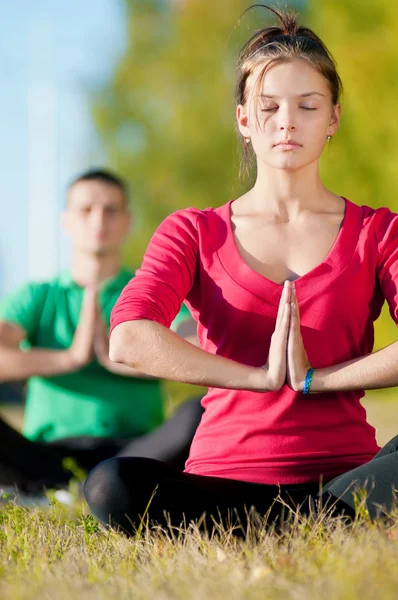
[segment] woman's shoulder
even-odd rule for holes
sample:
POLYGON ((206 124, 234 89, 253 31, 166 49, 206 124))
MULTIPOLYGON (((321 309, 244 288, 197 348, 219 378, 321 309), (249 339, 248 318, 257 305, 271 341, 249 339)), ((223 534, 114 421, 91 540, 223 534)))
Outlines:
POLYGON ((362 211, 362 216, 363 228, 367 229, 374 234, 376 241, 379 241, 392 232, 395 236, 398 231, 398 213, 394 212, 389 207, 385 206, 374 208, 367 205, 363 205, 359 207, 362 211))
POLYGON ((376 208, 366 205, 359 205, 351 203, 352 207, 351 215, 356 213, 355 221, 359 234, 359 242, 360 246, 366 246, 368 252, 371 251, 382 259, 386 254, 391 255, 392 249, 396 248, 398 243, 398 214, 394 212, 388 206, 381 206, 376 208))
POLYGON ((194 207, 189 207, 181 209, 175 211, 169 216, 182 216, 191 219, 196 219, 202 217, 202 216, 206 218, 214 214, 223 214, 228 208, 232 201, 230 200, 224 204, 217 207, 212 206, 201 209, 194 207))
POLYGON ((176 210, 172 213, 163 221, 163 225, 175 227, 179 225, 182 226, 194 227, 197 229, 203 226, 207 228, 211 222, 222 220, 222 221, 226 221, 229 213, 229 206, 232 201, 231 200, 226 203, 218 207, 209 207, 202 209, 191 207, 176 210))

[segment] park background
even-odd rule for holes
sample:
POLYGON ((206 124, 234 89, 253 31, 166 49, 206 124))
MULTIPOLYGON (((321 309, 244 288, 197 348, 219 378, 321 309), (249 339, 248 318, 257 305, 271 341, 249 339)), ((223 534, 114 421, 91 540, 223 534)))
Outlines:
MULTIPOLYGON (((125 249, 124 263, 137 268, 149 238, 161 219, 176 208, 216 206, 239 194, 248 183, 239 180, 239 147, 235 139, 233 93, 235 59, 242 41, 264 21, 265 13, 258 9, 243 19, 238 18, 251 2, 235 0, 0 0, 0 71, 1 75, 0 114, 1 215, 0 224, 0 298, 26 279, 45 279, 68 267, 69 246, 59 226, 67 181, 85 168, 107 166, 118 171, 129 180, 137 226, 125 249)), ((101 529, 82 504, 69 509, 52 500, 51 508, 23 508, 7 500, 0 512, 0 599, 5 600, 107 600, 111 597, 142 600, 332 600, 396 600, 398 584, 398 510, 393 513, 385 525, 368 521, 364 511, 351 529, 335 519, 298 520, 284 535, 269 535, 261 526, 253 540, 239 542, 226 531, 210 540, 194 531, 152 534, 130 539, 101 529)), ((385 205, 398 212, 397 76, 398 64, 398 5, 391 0, 304 0, 290 3, 326 42, 338 63, 345 88, 342 127, 325 152, 321 167, 325 183, 358 204, 385 205)), ((363 401, 381 445, 396 434, 397 389, 368 393, 363 401)), ((376 349, 397 340, 396 327, 385 309, 376 329, 376 349)), ((188 390, 167 383, 170 398, 182 399, 188 390)), ((20 415, 8 414, 17 426, 20 415)))
MULTIPOLYGON (((69 248, 60 226, 66 183, 78 173, 92 167, 111 167, 128 180, 131 188, 131 203, 136 225, 125 247, 124 264, 137 269, 151 234, 164 217, 178 208, 217 206, 240 194, 251 182, 239 179, 240 148, 236 135, 234 113, 235 60, 244 40, 270 17, 260 7, 241 17, 250 0, 70 0, 66 3, 49 0, 15 0, 11 2, 0 1, 2 29, 0 61, 3 78, 0 104, 2 191, 0 230, 0 297, 24 281, 46 279, 67 268, 69 248)), ((302 22, 312 27, 326 43, 336 60, 344 86, 342 125, 338 133, 326 149, 322 161, 322 175, 327 187, 361 205, 386 206, 398 212, 398 120, 396 114, 398 87, 398 8, 389 0, 297 0, 286 3, 300 13, 302 22)), ((366 405, 372 421, 374 398, 378 402, 377 417, 389 425, 388 434, 395 433, 393 389, 370 395, 366 405)), ((396 340, 396 328, 385 307, 376 327, 376 349, 396 340)), ((188 394, 188 389, 167 383, 172 404, 188 394)))

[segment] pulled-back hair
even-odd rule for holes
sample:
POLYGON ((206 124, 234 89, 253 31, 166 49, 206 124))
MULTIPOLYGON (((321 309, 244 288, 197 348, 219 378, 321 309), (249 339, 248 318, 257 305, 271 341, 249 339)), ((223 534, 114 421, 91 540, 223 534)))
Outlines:
MULTIPOLYGON (((335 61, 323 42, 311 29, 298 25, 296 12, 288 11, 282 11, 276 8, 261 4, 257 4, 250 7, 245 11, 258 7, 264 8, 271 12, 277 17, 279 24, 262 28, 254 33, 241 50, 237 62, 237 79, 235 93, 236 105, 245 105, 247 98, 247 80, 253 72, 259 65, 264 64, 255 83, 257 91, 262 85, 266 74, 273 65, 298 59, 305 61, 323 76, 328 83, 331 94, 331 101, 334 106, 339 102, 342 91, 342 83, 337 70, 335 61)), ((250 157, 250 150, 244 141, 243 143, 246 162, 250 157)))

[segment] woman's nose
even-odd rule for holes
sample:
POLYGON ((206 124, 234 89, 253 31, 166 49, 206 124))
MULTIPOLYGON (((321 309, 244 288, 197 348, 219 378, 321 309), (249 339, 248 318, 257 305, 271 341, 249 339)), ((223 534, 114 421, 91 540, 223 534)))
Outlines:
POLYGON ((281 131, 285 130, 288 131, 295 131, 296 128, 295 125, 291 124, 289 125, 283 124, 285 125, 281 125, 280 128, 281 131))

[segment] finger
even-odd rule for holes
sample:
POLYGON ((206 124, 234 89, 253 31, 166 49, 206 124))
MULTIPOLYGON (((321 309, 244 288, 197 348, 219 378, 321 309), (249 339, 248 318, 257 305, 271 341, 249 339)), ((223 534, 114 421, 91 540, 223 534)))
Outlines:
POLYGON ((84 293, 83 300, 84 303, 92 307, 97 306, 98 302, 98 289, 94 286, 89 286, 84 289, 84 293))
POLYGON ((298 315, 297 306, 297 301, 296 292, 294 286, 293 286, 291 290, 291 300, 290 304, 291 308, 291 316, 290 329, 292 330, 293 327, 297 325, 297 319, 298 315))
POLYGON ((107 340, 107 335, 100 320, 101 319, 97 319, 94 326, 94 336, 93 340, 94 342, 94 346, 98 348, 102 348, 108 343, 107 340))
POLYGON ((271 342, 268 359, 266 364, 269 369, 271 364, 274 370, 279 373, 281 369, 286 370, 286 361, 287 357, 286 354, 288 333, 290 317, 290 305, 286 304, 284 307, 282 320, 279 329, 274 331, 274 333, 271 338, 271 342))
POLYGON ((101 336, 100 336, 98 331, 96 330, 94 333, 94 337, 93 342, 95 347, 99 346, 101 343, 101 336))
POLYGON ((285 306, 282 323, 281 328, 280 336, 281 350, 285 353, 287 347, 289 331, 291 318, 291 307, 289 302, 285 306))
POLYGON ((291 306, 291 313, 290 318, 288 338, 287 347, 287 359, 289 371, 292 375, 295 369, 295 362, 297 351, 297 320, 293 301, 290 306, 291 306))
POLYGON ((289 301, 289 293, 290 295, 289 284, 291 282, 285 281, 282 292, 279 304, 275 329, 279 328, 282 322, 284 313, 284 309, 286 305, 289 301))
POLYGON ((291 302, 291 309, 290 328, 290 332, 292 336, 293 340, 291 341, 295 341, 296 337, 299 332, 299 321, 298 314, 296 306, 296 302, 292 301, 294 302, 291 302))
POLYGON ((287 296, 286 301, 290 303, 291 302, 291 298, 292 290, 294 286, 293 282, 287 281, 287 296))
POLYGON ((283 344, 285 338, 287 338, 289 326, 290 316, 290 307, 288 303, 281 305, 278 318, 279 318, 279 323, 276 327, 271 337, 270 349, 270 353, 278 355, 280 352, 281 344, 283 344))
POLYGON ((88 284, 84 289, 84 294, 91 297, 96 296, 98 292, 98 288, 96 285, 92 284, 88 284))
POLYGON ((286 303, 286 282, 283 287, 280 299, 277 313, 276 326, 275 328, 277 328, 281 321, 283 316, 284 307, 286 303))
POLYGON ((90 313, 94 312, 96 310, 97 302, 97 292, 95 288, 89 287, 91 288, 85 288, 82 303, 82 308, 85 312, 90 313))
POLYGON ((105 329, 105 323, 100 313, 98 311, 97 315, 96 320, 97 327, 101 329, 105 329))
POLYGON ((290 304, 291 310, 290 329, 291 329, 293 325, 295 322, 295 320, 293 324, 293 318, 296 317, 296 292, 294 284, 293 283, 290 292, 290 304))
POLYGON ((291 304, 291 314, 289 331, 288 340, 288 346, 287 350, 288 362, 293 370, 302 347, 302 342, 300 324, 299 314, 296 307, 297 303, 293 301, 291 304))
POLYGON ((274 364, 277 363, 279 370, 284 370, 286 378, 287 358, 287 353, 288 335, 290 323, 290 317, 291 309, 289 304, 286 304, 284 314, 283 320, 278 337, 277 348, 273 355, 275 356, 274 364))
POLYGON ((77 330, 82 338, 84 344, 93 344, 94 340, 94 335, 96 330, 97 312, 96 293, 93 289, 85 290, 77 330))
POLYGON ((298 321, 300 320, 300 316, 299 307, 298 303, 296 290, 295 285, 292 290, 292 296, 295 308, 295 311, 298 321))

